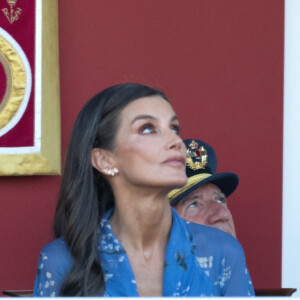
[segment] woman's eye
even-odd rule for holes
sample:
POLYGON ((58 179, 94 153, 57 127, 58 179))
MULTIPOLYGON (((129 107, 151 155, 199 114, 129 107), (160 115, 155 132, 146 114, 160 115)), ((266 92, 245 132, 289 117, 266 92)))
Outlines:
POLYGON ((139 132, 142 134, 148 134, 155 133, 155 129, 153 125, 151 124, 145 124, 140 128, 139 132))
POLYGON ((180 126, 178 125, 173 125, 172 124, 171 129, 175 134, 180 135, 180 126))

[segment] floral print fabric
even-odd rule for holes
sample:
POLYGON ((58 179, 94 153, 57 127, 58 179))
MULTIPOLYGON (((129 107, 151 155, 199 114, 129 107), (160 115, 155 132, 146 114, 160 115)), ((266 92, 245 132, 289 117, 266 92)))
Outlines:
MULTIPOLYGON (((173 218, 170 239, 166 249, 163 285, 163 296, 206 296, 254 296, 253 286, 246 265, 243 251, 237 240, 229 235, 217 229, 187 222, 181 219, 177 213, 172 209, 173 218)), ((104 272, 106 284, 105 296, 139 296, 133 272, 127 255, 123 246, 114 235, 110 227, 109 218, 114 210, 109 210, 101 221, 98 232, 99 239, 98 250, 101 264, 104 272)), ((41 253, 38 265, 38 271, 34 288, 34 296, 59 296, 59 291, 65 277, 71 268, 73 260, 63 239, 61 238, 45 246, 41 253)))

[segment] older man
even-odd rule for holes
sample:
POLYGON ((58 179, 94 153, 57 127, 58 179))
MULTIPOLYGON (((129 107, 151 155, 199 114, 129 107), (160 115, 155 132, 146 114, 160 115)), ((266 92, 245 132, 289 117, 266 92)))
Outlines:
POLYGON ((174 190, 169 193, 169 196, 171 204, 183 219, 193 222, 217 228, 222 230, 236 237, 234 222, 230 211, 227 206, 227 197, 232 194, 238 185, 239 179, 235 173, 228 172, 216 173, 217 165, 217 159, 216 154, 212 147, 206 143, 202 141, 194 139, 184 140, 187 150, 186 173, 188 178, 188 182, 183 188, 174 190))

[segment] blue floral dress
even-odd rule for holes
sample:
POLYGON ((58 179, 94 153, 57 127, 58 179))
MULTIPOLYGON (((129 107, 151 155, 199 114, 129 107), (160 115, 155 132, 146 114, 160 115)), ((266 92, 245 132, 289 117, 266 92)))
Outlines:
MULTIPOLYGON (((172 208, 172 225, 170 238, 165 252, 165 265, 163 283, 163 296, 250 296, 254 296, 253 286, 246 265, 243 249, 235 238, 217 229, 184 221, 172 208)), ((99 226, 99 241, 98 250, 101 263, 105 275, 106 287, 104 296, 139 296, 133 271, 124 248, 112 232, 109 220, 113 210, 106 213, 99 226)), ((35 281, 34 296, 46 297, 53 296, 59 296, 59 291, 65 277, 70 270, 73 263, 72 257, 62 237, 43 247, 38 264, 38 273, 35 281)))

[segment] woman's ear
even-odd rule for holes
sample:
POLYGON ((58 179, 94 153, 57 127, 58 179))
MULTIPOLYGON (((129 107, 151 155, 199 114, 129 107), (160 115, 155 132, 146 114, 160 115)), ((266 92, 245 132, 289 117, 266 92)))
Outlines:
POLYGON ((94 148, 91 153, 91 163, 94 168, 100 172, 104 174, 107 174, 107 170, 110 170, 116 167, 114 162, 113 155, 110 151, 99 148, 94 148))

